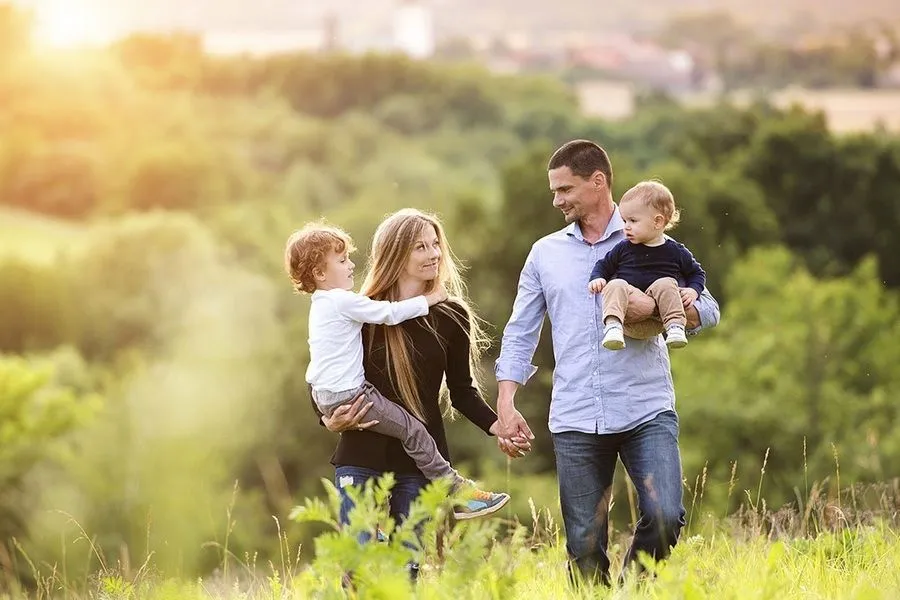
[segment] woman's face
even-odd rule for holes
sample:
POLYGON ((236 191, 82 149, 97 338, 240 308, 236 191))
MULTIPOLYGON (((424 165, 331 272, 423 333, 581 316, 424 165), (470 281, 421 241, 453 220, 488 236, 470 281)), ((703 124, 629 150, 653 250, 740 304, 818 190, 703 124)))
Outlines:
POLYGON ((420 236, 414 241, 412 250, 404 270, 404 275, 419 281, 430 281, 437 278, 442 255, 439 238, 434 227, 429 224, 423 230, 420 236))

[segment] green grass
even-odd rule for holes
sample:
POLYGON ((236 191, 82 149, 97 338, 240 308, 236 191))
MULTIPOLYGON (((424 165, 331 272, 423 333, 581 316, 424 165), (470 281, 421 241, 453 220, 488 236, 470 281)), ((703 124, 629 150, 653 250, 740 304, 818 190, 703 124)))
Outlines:
POLYGON ((84 231, 83 226, 51 217, 19 209, 0 207, 0 259, 13 257, 35 262, 51 262, 57 254, 70 245, 78 243, 84 231))
MULTIPOLYGON (((765 536, 744 537, 728 531, 692 536, 679 543, 670 559, 656 568, 655 578, 629 576, 624 584, 610 589, 590 586, 579 590, 571 588, 566 577, 564 549, 558 542, 532 547, 509 540, 496 543, 469 565, 427 563, 415 588, 408 583, 399 567, 393 574, 382 572, 376 580, 360 584, 355 593, 344 595, 336 578, 314 566, 292 573, 276 566, 253 573, 244 568, 241 576, 226 581, 221 575, 195 581, 166 579, 147 571, 132 580, 114 572, 99 575, 87 591, 66 590, 65 582, 47 583, 45 589, 28 595, 33 598, 62 597, 61 589, 68 598, 146 599, 150 600, 227 598, 232 599, 375 598, 480 599, 487 598, 510 599, 604 598, 705 599, 831 598, 892 599, 900 597, 900 541, 896 532, 882 525, 820 534, 811 538, 772 540, 765 536)), ((5 598, 26 598, 23 592, 5 598)))
MULTIPOLYGON (((883 495, 880 511, 839 505, 814 494, 802 512, 785 508, 772 512, 762 506, 747 505, 726 520, 707 516, 695 522, 668 560, 656 564, 644 560, 647 574, 628 573, 623 582, 610 588, 588 585, 574 587, 568 582, 564 541, 547 510, 535 511, 530 527, 494 519, 464 522, 451 529, 441 528, 446 512, 446 491, 436 484, 424 492, 411 518, 435 515, 424 527, 421 577, 416 585, 410 584, 403 567, 410 555, 401 543, 415 536, 411 526, 396 526, 386 517, 385 506, 391 481, 384 481, 360 494, 348 529, 336 525, 337 491, 328 483, 326 499, 309 499, 292 514, 296 522, 321 522, 330 530, 316 538, 315 548, 290 548, 283 537, 279 560, 258 565, 253 557, 240 558, 229 552, 227 539, 221 549, 222 563, 212 576, 195 580, 175 579, 157 571, 151 557, 137 568, 115 567, 91 542, 88 546, 98 569, 78 584, 67 581, 59 568, 33 563, 19 547, 15 558, 34 583, 26 589, 15 579, 0 580, 0 590, 9 589, 0 599, 49 598, 124 600, 203 600, 214 598, 237 600, 340 598, 466 600, 527 598, 531 600, 566 598, 733 599, 823 598, 900 599, 900 522, 893 496, 883 495), (356 533, 374 530, 376 523, 392 535, 389 543, 358 544, 356 533), (344 592, 339 581, 346 567, 356 572, 356 589, 344 592)), ((614 579, 629 541, 629 532, 617 532, 610 545, 614 579)))

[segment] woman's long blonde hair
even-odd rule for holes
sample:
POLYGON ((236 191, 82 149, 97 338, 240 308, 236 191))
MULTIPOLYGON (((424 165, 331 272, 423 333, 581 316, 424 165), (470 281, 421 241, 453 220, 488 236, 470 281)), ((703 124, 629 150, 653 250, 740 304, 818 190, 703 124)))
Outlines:
MULTIPOLYGON (((469 361, 474 384, 479 391, 479 368, 481 355, 489 343, 479 319, 469 305, 466 288, 461 275, 461 267, 453 254, 440 221, 436 216, 407 208, 388 216, 379 226, 374 235, 366 276, 362 286, 361 293, 375 300, 395 301, 400 299, 398 281, 406 266, 415 244, 426 233, 429 226, 434 228, 441 252, 437 279, 426 283, 425 293, 431 292, 439 282, 443 283, 451 300, 465 308, 469 322, 464 322, 458 313, 441 303, 431 309, 449 316, 468 334, 470 341, 469 361)), ((425 421, 423 404, 417 389, 410 353, 411 343, 402 327, 378 326, 384 329, 387 360, 390 380, 399 393, 407 409, 420 420, 425 421)), ((426 324, 442 345, 447 344, 436 331, 434 321, 428 317, 426 324)), ((441 410, 447 413, 450 405, 446 394, 441 394, 441 410)), ((373 339, 373 335, 369 335, 369 344, 373 339)), ((374 326, 369 331, 374 334, 374 326)))

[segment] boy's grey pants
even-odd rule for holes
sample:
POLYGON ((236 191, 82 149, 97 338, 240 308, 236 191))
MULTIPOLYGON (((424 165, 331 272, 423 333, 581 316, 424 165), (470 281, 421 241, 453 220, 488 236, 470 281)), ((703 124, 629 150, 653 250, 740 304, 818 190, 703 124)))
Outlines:
POLYGON ((313 389, 313 399, 320 411, 329 418, 340 405, 352 403, 361 394, 366 395, 366 400, 372 404, 365 416, 366 421, 377 420, 377 424, 366 429, 400 440, 408 456, 410 456, 424 476, 431 480, 448 477, 454 485, 466 481, 441 455, 434 440, 425 427, 423 423, 410 414, 406 409, 384 397, 373 384, 367 381, 357 388, 338 392, 313 389))

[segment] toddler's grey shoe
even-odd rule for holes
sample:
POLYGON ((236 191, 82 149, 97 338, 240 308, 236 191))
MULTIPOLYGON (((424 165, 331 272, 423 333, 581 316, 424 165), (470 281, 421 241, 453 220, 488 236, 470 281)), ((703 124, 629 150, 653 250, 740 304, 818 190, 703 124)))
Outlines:
POLYGON ((684 327, 680 325, 670 325, 666 331, 666 345, 670 348, 676 349, 685 347, 688 343, 684 327))
POLYGON ((613 323, 606 326, 604 336, 602 342, 603 347, 609 350, 620 350, 625 348, 624 334, 622 325, 618 323, 613 323))

